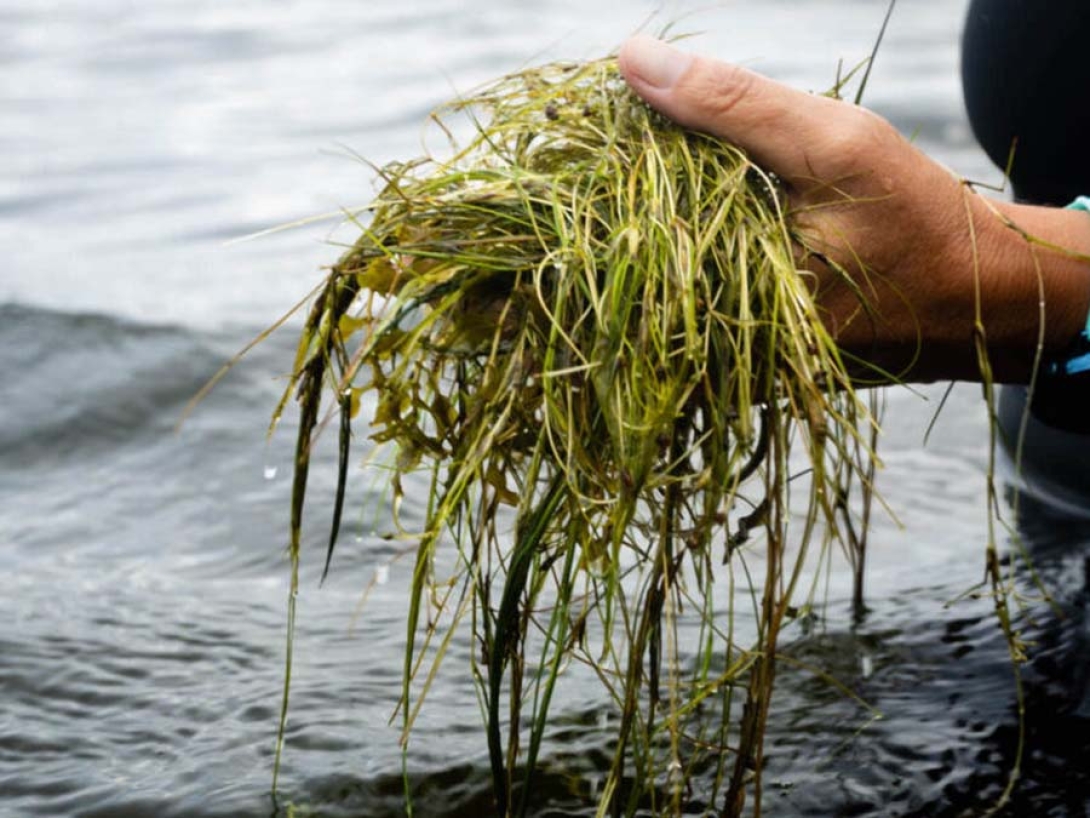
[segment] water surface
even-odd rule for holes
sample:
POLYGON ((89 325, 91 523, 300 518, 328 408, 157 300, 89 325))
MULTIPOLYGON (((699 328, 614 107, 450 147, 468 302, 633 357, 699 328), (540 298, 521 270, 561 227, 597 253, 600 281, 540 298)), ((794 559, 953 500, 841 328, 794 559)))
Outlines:
MULTIPOLYGON (((691 44, 815 91, 867 55, 885 8, 879 0, 741 0, 723 4, 540 2, 257 2, 9 0, 0 17, 0 419, 0 536, 9 562, 0 615, 0 816, 266 816, 283 660, 287 589, 286 528, 291 420, 267 443, 264 429, 291 358, 290 331, 273 337, 230 375, 177 432, 182 407, 223 361, 307 293, 350 235, 324 222, 237 245, 227 239, 367 201, 375 175, 351 151, 377 162, 418 154, 426 112, 453 93, 540 58, 597 56, 635 29, 694 12, 685 25, 705 32, 691 44)), ((784 673, 769 745, 768 804, 776 815, 955 815, 995 798, 1006 779, 1016 722, 1009 666, 986 599, 960 599, 983 576, 985 430, 976 390, 956 390, 926 447, 922 440, 942 390, 890 392, 881 489, 902 523, 881 516, 871 537, 871 616, 852 630, 843 588, 834 582, 825 626, 791 644, 790 652, 826 666, 883 715, 882 721, 806 673, 784 673)), ((389 720, 398 691, 408 569, 370 517, 352 515, 330 580, 319 590, 322 525, 313 525, 307 542, 284 795, 322 815, 389 816, 402 814, 401 755, 389 720), (387 575, 355 619, 362 591, 381 568, 387 575)), ((1031 631, 1040 642, 1029 679, 1033 745, 1013 815, 1082 815, 1090 788, 1082 769, 1085 670, 1082 563, 1087 530, 1031 514, 1025 535, 1067 616, 1042 611, 1031 631)), ((959 174, 997 182, 966 128, 956 77, 957 39, 964 1, 903 0, 871 83, 869 102, 959 174)), ((478 815, 487 809, 487 762, 473 686, 455 655, 426 709, 409 760, 418 815, 478 815)), ((588 684, 565 694, 541 814, 578 813, 601 768, 600 693, 588 684)), ((331 474, 316 477, 311 519, 326 519, 331 474)), ((373 488, 359 483, 359 507, 373 488)))

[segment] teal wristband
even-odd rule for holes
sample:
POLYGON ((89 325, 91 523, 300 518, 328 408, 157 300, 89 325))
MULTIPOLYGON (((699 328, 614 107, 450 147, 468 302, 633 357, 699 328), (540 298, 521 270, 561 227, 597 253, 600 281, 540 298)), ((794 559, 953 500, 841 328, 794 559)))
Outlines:
POLYGON ((1079 196, 1069 205, 1068 205, 1066 209, 1079 210, 1090 212, 1090 196, 1079 196))
MULTIPOLYGON (((1049 427, 1081 435, 1090 435, 1090 337, 1090 315, 1086 327, 1059 353, 1043 361, 1042 370, 1034 388, 1030 403, 1030 410, 1034 417, 1049 427)), ((1090 196, 1080 196, 1067 208, 1090 213, 1090 196)))
MULTIPOLYGON (((1086 323, 1082 331, 1062 358, 1052 363, 1051 367, 1054 375, 1067 376, 1090 371, 1090 314, 1088 314, 1086 323)), ((1090 196, 1078 196, 1066 209, 1086 211, 1090 214, 1090 196)))

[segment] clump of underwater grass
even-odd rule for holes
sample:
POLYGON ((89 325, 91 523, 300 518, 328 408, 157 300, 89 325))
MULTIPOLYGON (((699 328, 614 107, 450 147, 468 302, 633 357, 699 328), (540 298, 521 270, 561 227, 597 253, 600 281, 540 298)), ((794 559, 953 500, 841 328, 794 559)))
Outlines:
POLYGON ((550 706, 572 662, 591 668, 616 708, 611 759, 598 813, 682 813, 698 772, 708 784, 702 797, 730 816, 742 814, 748 792, 759 815, 764 729, 775 679, 778 638, 807 592, 807 561, 859 543, 847 512, 850 491, 870 488, 872 419, 816 311, 777 181, 729 144, 679 129, 650 110, 627 89, 612 58, 584 64, 553 64, 508 76, 438 113, 437 121, 470 114, 474 136, 449 159, 426 158, 382 168, 383 187, 359 225, 360 237, 331 270, 306 322, 289 390, 301 403, 292 517, 292 559, 297 577, 304 492, 322 395, 329 389, 340 413, 340 470, 327 571, 343 508, 353 417, 373 400, 369 438, 396 450, 390 460, 394 523, 415 548, 401 704, 404 742, 453 639, 472 639, 471 670, 479 689, 499 813, 525 814, 549 722, 550 706), (431 476, 423 530, 405 530, 398 521, 403 477, 419 470, 431 476))

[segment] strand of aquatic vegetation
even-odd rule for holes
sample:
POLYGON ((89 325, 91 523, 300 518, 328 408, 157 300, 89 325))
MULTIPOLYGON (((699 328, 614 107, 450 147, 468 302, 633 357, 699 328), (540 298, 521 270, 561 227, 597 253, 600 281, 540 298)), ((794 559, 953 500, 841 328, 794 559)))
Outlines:
POLYGON ((819 319, 805 274, 796 269, 802 241, 788 228, 778 182, 731 145, 672 126, 628 92, 612 58, 581 64, 553 64, 511 75, 450 106, 435 117, 448 136, 472 122, 473 136, 447 159, 426 158, 382 168, 383 188, 358 224, 361 236, 333 268, 306 321, 292 380, 276 416, 294 394, 302 405, 292 506, 292 571, 297 571, 308 466, 323 393, 331 391, 340 416, 339 477, 326 571, 344 509, 353 420, 363 405, 373 405, 368 438, 391 447, 392 524, 415 547, 400 716, 405 744, 440 664, 456 640, 470 641, 499 815, 524 815, 532 806, 532 779, 544 748, 552 702, 572 666, 591 669, 616 710, 609 767, 598 801, 598 814, 680 814, 698 801, 727 816, 760 812, 763 746, 781 632, 794 616, 809 564, 838 544, 861 560, 861 519, 852 520, 851 499, 872 490, 875 421, 852 385, 839 352, 819 319), (399 522, 405 477, 427 473, 431 489, 422 530, 408 530, 399 522))

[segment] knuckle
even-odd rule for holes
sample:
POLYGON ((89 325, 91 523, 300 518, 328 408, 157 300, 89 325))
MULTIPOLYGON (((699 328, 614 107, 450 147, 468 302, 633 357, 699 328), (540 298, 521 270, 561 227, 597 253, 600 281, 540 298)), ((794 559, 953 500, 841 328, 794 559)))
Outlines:
MULTIPOLYGON (((889 121, 863 108, 852 106, 843 108, 829 124, 824 135, 821 154, 828 159, 829 171, 850 171, 860 165, 890 157, 902 138, 889 121)), ((841 106, 846 103, 834 103, 841 106)))
POLYGON ((707 118, 717 121, 723 121, 731 117, 743 102, 752 99, 755 92, 755 77, 749 72, 735 66, 720 63, 700 62, 686 79, 686 93, 694 104, 699 107, 707 118))
MULTIPOLYGON (((834 124, 832 122, 825 136, 829 149, 837 154, 851 155, 869 147, 884 140, 881 124, 881 119, 860 108, 844 107, 834 124)), ((843 106, 845 103, 836 103, 843 106)))

